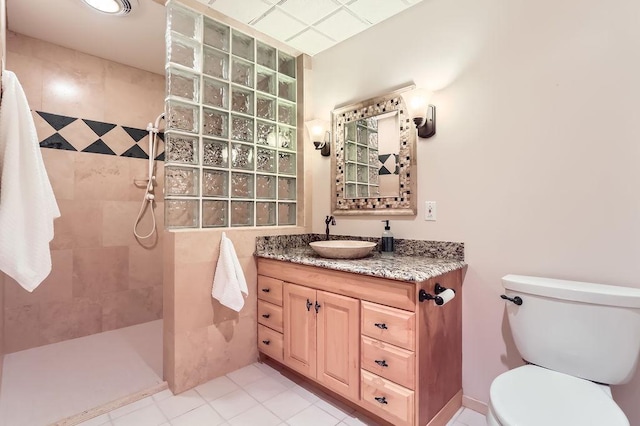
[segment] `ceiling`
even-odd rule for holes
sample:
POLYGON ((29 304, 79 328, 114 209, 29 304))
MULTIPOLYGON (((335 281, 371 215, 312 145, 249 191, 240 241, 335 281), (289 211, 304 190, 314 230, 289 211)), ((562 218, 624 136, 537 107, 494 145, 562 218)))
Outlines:
POLYGON ((222 13, 246 24, 309 55, 314 55, 400 12, 423 0, 241 0, 197 0, 222 13))
POLYGON ((7 0, 7 17, 9 30, 103 58, 160 74, 164 74, 165 50, 165 7, 151 0, 137 0, 138 5, 128 16, 122 17, 109 16, 95 12, 79 0, 7 0))
MULTIPOLYGON (((138 6, 127 17, 112 17, 95 12, 78 0, 7 0, 8 29, 12 31, 117 62, 160 74, 164 72, 164 58, 165 8, 156 0, 137 0, 138 6)), ((314 55, 402 11, 423 0, 197 0, 216 10, 309 55, 314 55)))

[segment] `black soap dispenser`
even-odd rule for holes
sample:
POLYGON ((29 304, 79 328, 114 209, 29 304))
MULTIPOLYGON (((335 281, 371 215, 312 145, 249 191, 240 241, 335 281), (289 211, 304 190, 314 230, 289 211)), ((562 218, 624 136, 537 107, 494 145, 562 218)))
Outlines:
POLYGON ((381 255, 384 257, 389 257, 393 256, 394 250, 394 238, 392 233, 390 230, 389 220, 385 220, 381 221, 386 223, 383 234, 382 233, 381 250, 381 255))

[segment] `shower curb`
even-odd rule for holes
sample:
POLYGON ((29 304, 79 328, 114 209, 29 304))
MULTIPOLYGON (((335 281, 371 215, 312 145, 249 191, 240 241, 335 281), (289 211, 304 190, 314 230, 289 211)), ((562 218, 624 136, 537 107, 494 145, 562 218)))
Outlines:
POLYGON ((169 389, 167 381, 165 381, 154 386, 138 392, 96 407, 86 410, 78 414, 74 415, 53 423, 49 426, 73 426, 104 414, 129 404, 153 395, 164 390, 169 389))

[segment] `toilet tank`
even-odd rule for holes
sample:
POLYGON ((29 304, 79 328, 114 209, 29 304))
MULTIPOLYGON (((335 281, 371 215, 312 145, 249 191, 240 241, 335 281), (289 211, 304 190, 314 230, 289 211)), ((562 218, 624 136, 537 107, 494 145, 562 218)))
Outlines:
POLYGON ((628 382, 633 376, 640 353, 640 289, 527 276, 507 275, 502 280, 508 297, 518 296, 523 300, 521 305, 507 301, 507 316, 516 345, 524 361, 556 371, 593 381, 608 384, 620 384, 628 382))

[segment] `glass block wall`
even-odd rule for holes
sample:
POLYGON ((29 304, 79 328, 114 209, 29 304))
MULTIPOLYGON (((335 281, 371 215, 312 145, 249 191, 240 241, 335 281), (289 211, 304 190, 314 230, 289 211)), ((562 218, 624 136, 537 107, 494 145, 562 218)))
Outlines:
POLYGON ((172 228, 252 227, 296 224, 296 156, 297 136, 296 91, 296 58, 230 27, 170 1, 168 6, 166 87, 165 178, 165 224, 172 228))

